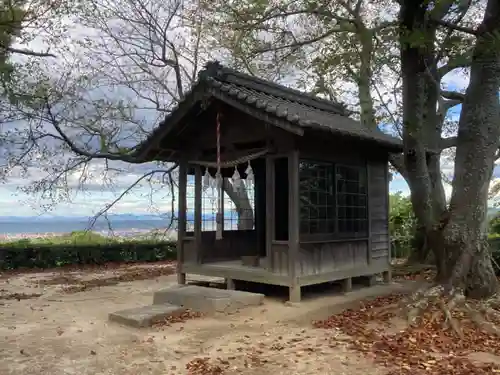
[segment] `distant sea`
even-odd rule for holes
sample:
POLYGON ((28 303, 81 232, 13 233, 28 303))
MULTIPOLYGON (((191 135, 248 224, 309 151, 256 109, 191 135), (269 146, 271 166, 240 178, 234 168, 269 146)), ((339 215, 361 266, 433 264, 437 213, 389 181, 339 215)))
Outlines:
MULTIPOLYGON (((17 238, 58 235, 70 233, 74 231, 81 231, 88 230, 105 235, 114 235, 124 237, 143 235, 154 231, 160 234, 164 233, 170 237, 175 237, 176 233, 176 222, 172 223, 172 227, 167 231, 170 221, 170 216, 166 215, 162 217, 154 215, 134 215, 125 214, 121 215, 109 215, 109 221, 102 218, 98 219, 90 229, 89 224, 89 217, 14 217, 16 216, 4 217, 0 216, 0 239, 4 238, 17 238)), ((188 212, 188 231, 193 219, 193 215, 188 212)), ((232 222, 226 222, 225 227, 227 228, 231 226, 232 222)), ((211 215, 203 215, 205 219, 210 219, 211 215)), ((204 226, 205 231, 205 225, 213 223, 208 221, 204 226)))
MULTIPOLYGON (((81 231, 89 229, 89 220, 81 218, 66 218, 62 219, 58 218, 47 218, 40 220, 30 218, 26 218, 23 222, 18 220, 12 221, 0 220, 0 238, 4 237, 32 237, 38 235, 53 235, 69 233, 76 231, 81 231)), ((98 220, 90 229, 91 231, 107 235, 131 236, 139 234, 163 229, 168 226, 169 221, 159 219, 115 220, 111 219, 109 224, 104 220, 98 220), (111 225, 112 233, 110 230, 111 225)))

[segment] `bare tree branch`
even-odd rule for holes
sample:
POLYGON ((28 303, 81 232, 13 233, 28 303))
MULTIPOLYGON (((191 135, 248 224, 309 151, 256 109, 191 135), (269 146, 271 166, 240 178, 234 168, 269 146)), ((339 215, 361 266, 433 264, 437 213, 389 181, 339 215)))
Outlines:
POLYGON ((453 137, 449 137, 441 139, 440 146, 441 150, 443 150, 448 148, 455 147, 457 143, 457 137, 455 136, 453 137))
POLYGON ((125 196, 135 187, 142 181, 147 178, 155 174, 159 174, 161 173, 165 175, 169 175, 173 170, 177 168, 178 164, 175 164, 166 170, 154 170, 147 173, 143 175, 134 182, 129 186, 116 198, 112 202, 108 204, 95 215, 92 218, 89 222, 88 227, 90 230, 94 226, 98 218, 104 215, 125 196))
POLYGON ((131 155, 123 154, 116 154, 105 152, 90 152, 80 148, 68 137, 62 129, 56 117, 53 113, 52 108, 47 97, 46 102, 46 110, 51 123, 62 139, 75 154, 84 156, 93 159, 98 159, 117 160, 124 161, 130 163, 141 163, 142 161, 131 155))
POLYGON ((454 23, 443 20, 435 19, 433 19, 432 22, 436 23, 436 24, 450 29, 468 34, 475 35, 475 36, 479 35, 478 31, 469 27, 466 27, 458 25, 454 23))
POLYGON ((8 46, 0 46, 0 53, 16 54, 20 55, 36 57, 56 57, 56 55, 48 52, 39 52, 27 49, 21 49, 8 46))
POLYGON ((442 96, 447 99, 460 102, 460 103, 464 101, 465 97, 465 94, 458 92, 455 91, 451 91, 441 90, 441 96, 442 96))

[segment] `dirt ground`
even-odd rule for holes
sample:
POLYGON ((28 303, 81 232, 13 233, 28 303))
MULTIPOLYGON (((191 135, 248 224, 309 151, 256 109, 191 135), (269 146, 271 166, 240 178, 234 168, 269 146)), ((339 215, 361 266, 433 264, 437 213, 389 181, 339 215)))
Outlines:
MULTIPOLYGON (((374 366, 373 362, 348 349, 341 331, 313 329, 312 320, 325 318, 340 304, 401 286, 396 284, 366 288, 343 295, 337 292, 318 295, 310 293, 300 305, 290 306, 280 296, 266 299, 264 305, 245 309, 235 314, 193 319, 181 323, 139 330, 108 322, 107 314, 118 310, 151 304, 153 292, 175 282, 175 275, 161 276, 139 281, 107 283, 111 276, 116 279, 117 271, 95 272, 64 272, 29 273, 0 277, 0 348, 0 373, 4 375, 15 374, 48 374, 52 375, 85 374, 160 374, 164 375, 185 374, 219 374, 222 368, 224 374, 286 375, 299 374, 383 374, 387 372, 386 368, 374 366), (79 280, 105 280, 91 288, 72 290, 79 280)), ((126 273, 137 268, 127 266, 126 273)))

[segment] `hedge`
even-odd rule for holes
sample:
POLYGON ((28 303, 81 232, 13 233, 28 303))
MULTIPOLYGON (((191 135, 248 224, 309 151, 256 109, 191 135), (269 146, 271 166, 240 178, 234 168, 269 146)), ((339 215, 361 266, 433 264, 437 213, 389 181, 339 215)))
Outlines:
POLYGON ((14 244, 4 243, 0 245, 0 269, 5 270, 23 268, 49 268, 75 264, 81 265, 92 264, 102 264, 110 262, 151 262, 176 259, 176 242, 133 242, 135 241, 91 244, 79 244, 63 243, 59 244, 49 243, 36 244, 36 243, 18 241, 14 244))
MULTIPOLYGON (((176 259, 176 242, 168 241, 157 242, 151 241, 135 241, 100 243, 34 243, 30 241, 18 241, 14 243, 0 243, 0 270, 5 270, 23 268, 50 268, 76 264, 81 265, 94 264, 98 265, 110 262, 151 262, 176 259)), ((497 271, 500 272, 500 237, 488 239, 497 271)))

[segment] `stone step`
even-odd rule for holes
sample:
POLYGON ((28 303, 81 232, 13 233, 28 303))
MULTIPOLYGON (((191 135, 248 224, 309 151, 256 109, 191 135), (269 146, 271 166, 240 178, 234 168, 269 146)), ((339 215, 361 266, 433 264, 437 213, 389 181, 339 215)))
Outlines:
POLYGON ((186 308, 166 303, 158 304, 134 308, 123 310, 109 314, 109 320, 118 323, 137 328, 151 327, 155 323, 160 322, 171 316, 178 316, 185 312, 186 308))
POLYGON ((242 308, 249 306, 262 305, 265 295, 256 293, 207 287, 195 285, 178 285, 154 293, 153 302, 154 305, 168 303, 206 314, 221 312, 225 313, 234 312, 242 308))

